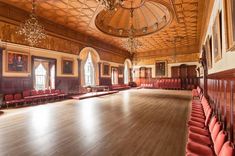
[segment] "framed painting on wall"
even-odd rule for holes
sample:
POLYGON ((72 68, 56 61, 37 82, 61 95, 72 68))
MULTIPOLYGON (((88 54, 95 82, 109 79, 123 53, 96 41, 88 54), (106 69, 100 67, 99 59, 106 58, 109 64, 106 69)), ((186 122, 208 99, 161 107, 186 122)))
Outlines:
POLYGON ((25 53, 18 52, 6 51, 6 70, 7 72, 11 72, 28 73, 29 71, 30 58, 29 54, 25 53))
POLYGON ((62 74, 71 75, 73 75, 73 71, 74 61, 72 58, 62 58, 62 63, 61 61, 62 69, 62 74))
POLYGON ((102 77, 110 77, 110 64, 108 63, 102 63, 102 77))
POLYGON ((118 77, 123 77, 124 75, 123 76, 124 71, 124 67, 123 66, 119 66, 118 69, 118 77))
POLYGON ((225 0, 223 5, 225 21, 226 25, 226 32, 225 35, 226 33, 227 46, 226 44, 227 50, 228 51, 234 51, 235 49, 235 17, 234 19, 235 15, 235 0, 225 0))
POLYGON ((220 23, 220 15, 218 11, 218 15, 217 13, 212 29, 213 37, 213 47, 214 61, 217 62, 222 58, 221 40, 220 23))
POLYGON ((212 67, 212 37, 208 36, 206 40, 205 46, 206 54, 207 63, 208 69, 211 69, 212 67))
POLYGON ((152 68, 146 68, 146 78, 151 78, 152 76, 152 68))
POLYGON ((155 73, 156 77, 166 77, 167 75, 167 61, 157 61, 155 64, 155 73))
POLYGON ((146 77, 145 73, 146 75, 145 70, 147 68, 143 67, 140 67, 139 70, 139 77, 141 78, 145 78, 146 77))

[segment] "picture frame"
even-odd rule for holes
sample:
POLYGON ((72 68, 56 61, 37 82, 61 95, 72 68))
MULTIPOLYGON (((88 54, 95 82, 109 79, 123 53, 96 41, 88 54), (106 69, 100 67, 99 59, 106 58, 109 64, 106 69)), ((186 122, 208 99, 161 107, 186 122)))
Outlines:
POLYGON ((62 58, 61 64, 62 74, 67 75, 73 75, 74 73, 74 68, 73 70, 74 66, 74 59, 70 58, 62 58))
POLYGON ((208 69, 211 69, 212 67, 212 37, 210 36, 208 36, 206 40, 205 47, 206 53, 207 65, 208 69))
POLYGON ((150 67, 151 68, 146 68, 145 74, 146 72, 146 78, 152 78, 152 68, 150 67))
POLYGON ((101 66, 101 74, 102 72, 101 76, 104 77, 110 77, 111 76, 110 72, 111 74, 110 70, 111 72, 110 65, 111 64, 104 62, 103 62, 101 66))
POLYGON ((224 8, 223 6, 224 12, 224 16, 226 25, 225 29, 226 33, 225 32, 226 36, 226 41, 227 39, 226 46, 226 50, 229 51, 234 51, 235 49, 235 17, 234 19, 235 15, 235 0, 227 0, 223 2, 224 8))
POLYGON ((213 36, 212 34, 213 42, 213 49, 214 61, 215 63, 222 59, 222 55, 221 40, 221 34, 220 30, 221 32, 220 23, 220 13, 218 12, 215 19, 214 23, 212 27, 212 32, 213 36))
POLYGON ((155 64, 155 73, 156 77, 167 77, 167 61, 156 61, 155 64))
POLYGON ((30 57, 29 53, 18 52, 12 51, 6 51, 6 72, 15 73, 29 73, 30 69, 30 57))
POLYGON ((145 78, 146 77, 146 73, 145 70, 146 72, 146 67, 140 67, 139 70, 139 77, 141 78, 145 78))
POLYGON ((124 66, 119 66, 118 69, 118 77, 122 78, 123 76, 124 78, 124 66))

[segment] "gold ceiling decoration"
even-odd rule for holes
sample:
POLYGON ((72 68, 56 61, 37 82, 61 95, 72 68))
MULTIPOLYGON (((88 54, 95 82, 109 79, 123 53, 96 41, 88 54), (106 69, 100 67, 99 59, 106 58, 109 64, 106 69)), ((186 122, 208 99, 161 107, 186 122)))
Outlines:
POLYGON ((96 0, 96 1, 101 3, 101 5, 103 5, 106 10, 113 10, 117 7, 116 6, 123 3, 123 0, 96 0))
POLYGON ((162 29, 168 25, 169 25, 172 20, 173 15, 171 9, 166 6, 163 4, 158 2, 141 0, 124 0, 122 5, 118 5, 115 9, 111 11, 109 10, 103 10, 97 15, 95 20, 95 24, 98 29, 104 33, 112 36, 121 37, 129 37, 130 30, 132 30, 134 34, 135 37, 138 37, 143 36, 157 32, 162 29), (130 14, 130 10, 132 10, 132 14, 130 14))
MULTIPOLYGON (((173 10, 173 19, 171 23, 162 30, 152 34, 137 39, 143 44, 137 51, 139 56, 156 55, 160 56, 166 54, 161 51, 167 49, 174 49, 175 44, 167 42, 167 38, 168 39, 174 38, 174 36, 184 36, 184 39, 176 44, 177 49, 181 48, 186 49, 193 47, 196 51, 199 44, 200 34, 201 33, 203 9, 206 2, 205 0, 146 0, 146 2, 159 2, 168 8, 172 8, 170 9, 173 10)), ((118 47, 122 47, 123 43, 127 40, 120 38, 111 36, 103 33, 98 30, 95 25, 95 18, 98 13, 103 9, 103 6, 95 0, 38 0, 37 11, 37 15, 46 19, 52 21, 56 24, 59 24, 73 30, 78 31, 95 38, 118 47)), ((14 6, 24 10, 30 12, 32 8, 31 0, 0 0, 0 1, 14 6)), ((187 53, 192 53, 191 50, 186 50, 187 53)), ((180 50, 177 54, 181 54, 180 50)), ((128 4, 124 5, 128 7, 128 4)), ((121 20, 120 22, 126 22, 121 20)))
POLYGON ((37 18, 35 10, 36 10, 36 0, 32 0, 32 13, 30 14, 30 18, 26 20, 24 24, 21 24, 19 31, 17 33, 24 36, 25 41, 27 41, 28 42, 30 46, 34 46, 41 42, 41 40, 45 39, 46 37, 45 31, 44 28, 39 22, 37 18))

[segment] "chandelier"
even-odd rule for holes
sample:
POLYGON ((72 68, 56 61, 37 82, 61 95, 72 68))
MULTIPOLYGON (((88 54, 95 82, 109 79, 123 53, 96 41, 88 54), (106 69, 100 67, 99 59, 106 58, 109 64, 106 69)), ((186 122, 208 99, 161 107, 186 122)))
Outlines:
POLYGON ((140 43, 136 37, 135 39, 135 31, 133 23, 133 15, 134 9, 130 9, 130 16, 131 18, 130 22, 131 26, 129 31, 129 35, 127 41, 123 43, 123 47, 127 49, 131 54, 135 53, 135 52, 138 48, 142 46, 141 41, 140 43))
POLYGON ((36 15, 35 11, 36 7, 36 3, 35 0, 32 0, 32 11, 30 15, 30 18, 25 21, 25 23, 20 25, 20 28, 18 32, 17 33, 24 36, 26 41, 28 42, 30 46, 34 46, 41 42, 41 40, 46 38, 46 36, 44 28, 39 22, 36 15))
POLYGON ((100 3, 102 4, 100 5, 103 5, 106 10, 114 10, 115 9, 117 5, 122 4, 124 0, 95 0, 100 3))

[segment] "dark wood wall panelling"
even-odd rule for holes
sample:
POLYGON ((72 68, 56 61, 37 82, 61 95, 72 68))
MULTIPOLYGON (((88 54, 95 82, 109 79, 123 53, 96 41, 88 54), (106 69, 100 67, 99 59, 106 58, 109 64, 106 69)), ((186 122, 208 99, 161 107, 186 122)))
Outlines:
MULTIPOLYGON (((206 95, 208 98, 214 109, 214 113, 218 115, 220 120, 224 122, 223 128, 228 131, 229 135, 229 140, 235 143, 235 114, 235 103, 234 99, 235 91, 235 68, 228 70, 211 74, 208 75, 208 79, 206 79, 207 86, 206 90, 207 89, 206 95)), ((203 78, 201 78, 200 81, 200 87, 205 89, 204 84, 205 83, 203 78)))
POLYGON ((183 64, 179 66, 174 66, 171 68, 172 78, 185 78, 189 77, 187 78, 197 77, 196 66, 197 65, 189 65, 183 64))
POLYGON ((80 79, 77 77, 56 77, 56 81, 55 83, 56 89, 60 89, 67 93, 71 91, 76 90, 79 88, 80 84, 80 79))
POLYGON ((0 95, 2 92, 2 70, 3 66, 2 59, 2 55, 3 49, 0 48, 0 95))
POLYGON ((224 78, 226 79, 208 79, 208 97, 212 106, 214 109, 214 114, 216 114, 218 115, 220 120, 223 121, 224 125, 223 126, 224 130, 227 130, 229 134, 229 140, 233 142, 235 142, 235 136, 234 138, 235 130, 235 122, 234 124, 235 118, 235 104, 234 100, 235 88, 235 78, 233 79, 228 79, 224 78))
POLYGON ((100 83, 100 85, 110 85, 108 86, 112 85, 111 78, 112 77, 100 77, 100 81, 99 79, 100 83))

